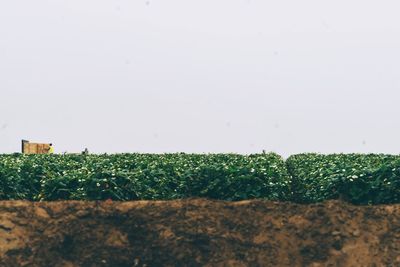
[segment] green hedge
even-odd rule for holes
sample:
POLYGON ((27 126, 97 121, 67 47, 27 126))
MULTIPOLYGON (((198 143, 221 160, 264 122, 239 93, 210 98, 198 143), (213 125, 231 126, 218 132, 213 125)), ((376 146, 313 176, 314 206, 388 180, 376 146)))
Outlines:
POLYGON ((374 154, 365 155, 361 154, 334 154, 330 155, 310 154, 300 154, 289 157, 286 162, 288 170, 292 177, 293 201, 303 203, 310 203, 317 202, 329 199, 342 199, 357 204, 375 204, 400 203, 400 157, 392 155, 374 154))
POLYGON ((116 200, 158 199, 163 200, 193 197, 203 197, 227 200, 239 200, 257 198, 263 198, 273 200, 287 200, 291 198, 291 193, 289 185, 290 179, 283 160, 280 156, 272 153, 246 156, 233 154, 212 154, 206 155, 182 154, 151 154, 84 155, 0 155, 0 199, 55 200, 65 199, 88 200, 102 200, 110 198, 116 200))

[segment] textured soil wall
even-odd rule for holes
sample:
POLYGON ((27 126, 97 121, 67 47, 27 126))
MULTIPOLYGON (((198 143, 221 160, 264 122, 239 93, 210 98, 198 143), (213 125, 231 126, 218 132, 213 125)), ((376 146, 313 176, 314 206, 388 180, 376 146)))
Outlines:
POLYGON ((140 201, 136 202, 62 202, 36 203, 17 201, 0 202, 0 266, 85 266, 280 266, 400 266, 400 205, 364 207, 358 207, 335 201, 312 205, 302 205, 261 201, 227 202, 194 199, 190 200, 159 202, 140 201))

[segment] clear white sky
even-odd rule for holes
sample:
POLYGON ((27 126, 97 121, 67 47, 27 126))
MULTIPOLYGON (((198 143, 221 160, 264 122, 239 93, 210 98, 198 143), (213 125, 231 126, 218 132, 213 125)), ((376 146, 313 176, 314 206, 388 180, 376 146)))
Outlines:
POLYGON ((265 150, 287 155, 302 152, 369 152, 400 153, 400 2, 396 0, 300 0, 148 0, 1 0, 0 5, 0 153, 19 151, 21 139, 54 143, 57 152, 76 152, 88 147, 90 152, 228 152, 251 153, 265 150))

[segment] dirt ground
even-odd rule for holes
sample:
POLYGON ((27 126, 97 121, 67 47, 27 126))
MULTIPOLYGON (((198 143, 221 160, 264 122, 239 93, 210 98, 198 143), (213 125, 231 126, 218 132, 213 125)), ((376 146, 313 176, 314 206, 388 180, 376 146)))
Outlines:
POLYGON ((0 202, 0 266, 54 266, 58 267, 95 266, 266 266, 400 266, 400 205, 359 207, 336 201, 312 205, 302 205, 264 201, 227 202, 194 199, 190 200, 156 202, 147 201, 129 202, 47 202, 37 203, 18 201, 10 201, 0 202))

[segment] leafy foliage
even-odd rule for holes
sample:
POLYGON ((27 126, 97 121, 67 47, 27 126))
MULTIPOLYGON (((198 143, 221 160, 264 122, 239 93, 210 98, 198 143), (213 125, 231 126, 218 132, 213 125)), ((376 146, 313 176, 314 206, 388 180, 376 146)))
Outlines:
POLYGON ((399 203, 400 199, 400 157, 392 155, 374 154, 365 155, 359 154, 334 154, 330 155, 310 154, 300 154, 289 157, 286 162, 288 169, 292 176, 292 189, 294 192, 292 200, 303 203, 308 203, 317 202, 329 199, 336 199, 340 198, 356 204, 372 204, 399 203))
POLYGON ((256 198, 264 198, 274 200, 286 200, 291 198, 291 193, 289 185, 289 177, 283 159, 274 153, 245 156, 233 154, 212 154, 206 155, 182 154, 151 154, 84 155, 0 155, 0 199, 55 200, 67 200, 71 199, 82 200, 102 200, 106 199, 123 200, 152 199, 162 200, 195 197, 203 197, 227 200, 238 200, 256 198))
POLYGON ((400 203, 400 156, 376 154, 365 155, 357 154, 335 154, 331 155, 301 154, 289 157, 286 162, 278 155, 273 153, 244 156, 235 154, 212 154, 204 155, 179 153, 181 154, 128 154, 106 155, 0 155, 0 200, 22 199, 38 201, 45 200, 102 200, 106 199, 121 200, 163 200, 199 197, 226 200, 240 200, 258 198, 305 203, 311 203, 340 198, 356 204, 371 204, 400 203))

